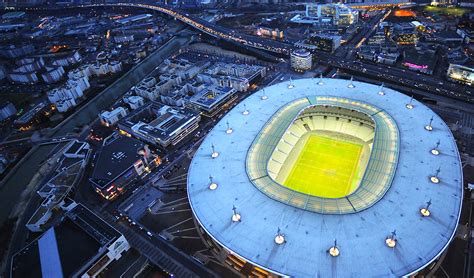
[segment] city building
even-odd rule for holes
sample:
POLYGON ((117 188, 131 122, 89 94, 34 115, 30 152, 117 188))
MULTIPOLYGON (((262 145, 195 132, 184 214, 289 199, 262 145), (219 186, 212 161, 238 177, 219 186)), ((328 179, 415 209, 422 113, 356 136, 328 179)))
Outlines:
POLYGON ((315 34, 310 36, 309 41, 312 44, 316 46, 318 50, 324 51, 326 52, 333 53, 341 44, 341 36, 333 35, 315 34))
POLYGON ((144 100, 142 97, 138 96, 127 96, 123 98, 123 100, 124 102, 129 105, 130 109, 133 110, 140 108, 144 104, 144 100))
POLYGON ((300 72, 304 72, 311 69, 312 67, 312 55, 308 50, 302 49, 297 49, 293 51, 292 51, 290 56, 291 66, 295 71, 300 72))
POLYGON ((89 160, 91 150, 89 143, 72 140, 67 144, 58 160, 52 172, 52 177, 45 182, 36 193, 43 199, 40 205, 30 218, 25 226, 32 232, 40 232, 49 228, 48 222, 53 217, 54 211, 62 210, 66 210, 70 205, 66 198, 70 192, 80 179, 89 160))
POLYGON ((195 111, 188 108, 184 108, 172 107, 151 101, 140 109, 133 111, 125 118, 118 123, 119 130, 123 133, 131 135, 152 145, 164 147, 177 144, 197 128, 200 120, 200 115, 195 111))
POLYGON ((284 37, 284 33, 283 31, 278 29, 279 28, 274 29, 266 27, 258 27, 257 30, 256 34, 260 36, 267 37, 275 39, 283 39, 284 37))
POLYGON ((414 49, 408 49, 403 51, 402 65, 411 70, 427 74, 432 74, 438 58, 435 52, 427 49, 418 51, 414 49))
POLYGON ((474 67, 470 67, 462 65, 454 64, 451 63, 447 71, 447 77, 454 81, 460 82, 472 86, 474 83, 474 67))
POLYGON ((193 157, 187 177, 187 194, 196 225, 206 245, 224 265, 244 276, 267 277, 314 277, 317 273, 330 277, 340 276, 357 277, 414 276, 422 270, 431 270, 457 234, 464 191, 462 165, 456 142, 447 124, 434 112, 422 103, 394 90, 362 82, 325 78, 318 83, 311 79, 294 80, 291 87, 286 81, 265 88, 266 100, 260 91, 246 98, 222 118, 207 135, 193 157), (353 162, 361 172, 355 175, 349 174, 351 187, 336 192, 338 172, 347 169, 332 148, 346 140, 358 145, 353 162), (333 144, 318 163, 312 152, 303 147, 308 140, 321 140, 333 144), (306 166, 297 162, 305 155, 311 156, 311 166, 306 166), (336 163, 332 164, 326 155, 335 159, 336 163), (317 170, 313 167, 315 163, 323 168, 317 170), (313 175, 313 171, 321 171, 322 175, 313 175), (231 133, 225 132, 229 127, 233 129, 231 133))
POLYGON ((197 77, 199 81, 223 87, 228 87, 235 88, 238 92, 243 92, 247 91, 251 83, 256 82, 262 78, 266 76, 266 67, 255 65, 225 63, 219 62, 214 64, 209 67, 203 72, 198 74, 197 77))
POLYGON ((26 84, 30 84, 37 83, 39 80, 37 75, 36 72, 33 72, 29 73, 9 73, 8 75, 8 79, 13 82, 21 83, 26 84))
POLYGON ((110 136, 105 138, 98 152, 98 157, 96 158, 94 170, 89 180, 97 193, 105 199, 110 201, 115 199, 127 190, 128 186, 138 178, 144 174, 149 172, 150 168, 158 162, 152 156, 147 146, 138 140, 127 136, 121 136, 115 133, 110 136))
POLYGON ((132 92, 136 93, 137 95, 152 101, 157 99, 163 91, 171 87, 171 83, 170 85, 165 87, 163 83, 168 83, 166 81, 162 82, 158 86, 157 81, 154 77, 148 77, 144 79, 140 82, 140 83, 133 88, 132 87, 132 92))
POLYGON ((65 73, 64 69, 61 65, 60 67, 49 69, 44 73, 41 74, 42 78, 45 83, 50 84, 58 82, 60 80, 61 80, 65 73))
POLYGON ((354 10, 347 6, 343 4, 320 4, 310 3, 306 5, 306 13, 305 15, 307 19, 311 19, 319 23, 325 23, 332 24, 340 26, 348 26, 357 22, 358 20, 358 11, 354 10))
POLYGON ((34 46, 31 44, 28 44, 24 45, 20 45, 22 46, 14 45, 10 45, 0 48, 0 56, 5 57, 3 58, 13 59, 24 56, 30 54, 32 54, 35 50, 34 46))
POLYGON ((87 77, 80 77, 73 75, 71 75, 70 79, 68 79, 67 83, 61 86, 48 91, 47 95, 50 102, 56 107, 58 112, 66 112, 72 108, 77 106, 79 102, 79 98, 83 96, 85 91, 90 88, 90 85, 87 77))
MULTIPOLYGON (((468 44, 470 44, 470 42, 474 42, 474 29, 466 27, 467 28, 459 28, 455 31, 462 37, 463 41, 463 43, 468 44)), ((474 7, 474 4, 473 5, 474 7)))
POLYGON ((398 52, 393 52, 389 53, 381 52, 376 57, 376 62, 379 63, 390 65, 394 65, 400 55, 398 52))
POLYGON ((7 20, 14 20, 24 18, 26 15, 26 13, 22 11, 16 11, 12 12, 8 12, 2 15, 2 19, 7 20))
POLYGON ((417 31, 397 31, 393 33, 392 37, 393 41, 399 45, 415 45, 418 43, 419 39, 419 35, 417 31))
POLYGON ((55 59, 50 63, 54 66, 59 66, 66 67, 80 63, 82 61, 82 57, 78 51, 76 51, 71 55, 69 55, 65 57, 55 59))
POLYGON ((200 111, 203 115, 208 117, 212 117, 224 109, 229 107, 237 98, 236 89, 228 87, 212 86, 207 86, 198 92, 194 95, 188 100, 187 105, 193 109, 200 111))
POLYGON ((106 126, 110 126, 115 125, 118 121, 126 116, 129 110, 123 107, 118 107, 110 111, 105 111, 99 114, 99 118, 100 118, 102 124, 106 126))
POLYGON ((22 131, 30 130, 34 125, 42 122, 48 119, 54 109, 55 108, 46 101, 40 102, 31 109, 23 114, 13 122, 15 127, 22 131))
POLYGON ((81 204, 73 204, 71 210, 66 213, 63 220, 57 225, 52 227, 17 253, 13 255, 12 259, 10 277, 96 277, 111 263, 120 259, 125 252, 130 249, 130 245, 123 235, 94 213, 81 204))
POLYGON ((10 102, 6 102, 2 104, 0 104, 0 121, 3 121, 9 118, 17 113, 17 110, 14 105, 10 102))

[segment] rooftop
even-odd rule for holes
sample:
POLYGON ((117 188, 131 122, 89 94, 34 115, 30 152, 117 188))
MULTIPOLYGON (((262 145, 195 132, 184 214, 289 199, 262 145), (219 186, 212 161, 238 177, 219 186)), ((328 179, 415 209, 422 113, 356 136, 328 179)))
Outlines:
POLYGON ((190 102, 206 109, 210 109, 214 106, 218 104, 223 100, 227 99, 229 95, 235 94, 235 90, 229 87, 223 87, 217 86, 212 88, 207 87, 200 91, 190 98, 190 102))
POLYGON ((179 130, 186 125, 199 114, 195 111, 187 108, 172 107, 153 101, 136 110, 120 121, 119 126, 121 128, 125 127, 132 130, 133 132, 142 134, 148 137, 152 137, 157 140, 166 141, 175 134, 177 130, 179 130))
POLYGON ((12 265, 12 277, 45 277, 58 276, 61 272, 63 277, 70 277, 78 273, 85 265, 93 262, 96 255, 107 250, 99 248, 109 244, 119 237, 120 233, 113 228, 82 205, 78 205, 68 213, 63 221, 58 225, 47 230, 44 234, 14 255, 12 265))
POLYGON ((90 180, 100 187, 105 187, 105 186, 131 167, 132 167, 135 162, 143 157, 139 154, 139 150, 143 149, 144 145, 141 141, 130 137, 114 135, 104 140, 105 141, 98 152, 98 156, 95 169, 90 180))
POLYGON ((411 98, 386 87, 381 95, 379 86, 353 81, 354 88, 349 87, 349 80, 321 79, 322 85, 318 85, 319 79, 292 80, 293 88, 286 82, 265 88, 266 100, 258 92, 248 97, 227 114, 207 136, 196 153, 190 166, 188 178, 188 194, 193 212, 203 229, 215 240, 239 256, 262 268, 284 275, 300 276, 343 275, 360 277, 369 276, 400 276, 414 273, 429 264, 443 252, 453 237, 458 224, 463 193, 461 164, 456 144, 450 130, 440 117, 420 102, 412 100, 412 109, 405 108, 411 98), (248 151, 260 132, 269 132, 264 127, 278 110, 296 99, 327 97, 364 103, 387 115, 391 117, 399 130, 398 160, 392 182, 380 199, 361 211, 342 214, 319 213, 274 199, 261 192, 250 180, 246 167, 248 151), (395 230, 398 244, 393 248, 386 247, 385 239, 395 230), (337 258, 330 256, 327 251, 334 242, 336 238, 340 254, 337 258), (286 240, 285 244, 276 245, 274 239, 279 227, 286 240), (431 200, 431 217, 423 217, 419 212, 431 200), (236 223, 230 222, 234 205, 242 220, 236 223), (441 155, 433 155, 431 151, 439 139, 441 155), (435 184, 430 179, 440 166, 439 183, 435 184), (209 189, 209 174, 218 186, 214 191, 209 189), (431 132, 424 129, 430 121, 432 117, 431 132), (212 146, 219 155, 211 159, 212 146), (226 122, 230 123, 233 132, 228 134, 226 122))

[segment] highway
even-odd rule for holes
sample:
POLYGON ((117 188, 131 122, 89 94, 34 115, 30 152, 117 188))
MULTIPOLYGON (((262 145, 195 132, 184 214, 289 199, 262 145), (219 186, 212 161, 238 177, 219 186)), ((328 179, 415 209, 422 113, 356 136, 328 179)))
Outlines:
POLYGON ((293 46, 290 44, 240 33, 230 29, 226 28, 176 9, 164 5, 156 4, 132 3, 115 3, 113 4, 97 4, 73 6, 69 6, 69 8, 75 8, 79 7, 83 8, 104 7, 132 7, 152 10, 160 12, 170 16, 194 28, 199 31, 207 34, 215 38, 216 38, 232 42, 246 46, 284 55, 289 55, 293 46))
POLYGON ((367 75, 374 77, 381 81, 403 84, 405 87, 414 88, 427 91, 436 95, 447 97, 471 103, 474 103, 473 89, 467 86, 454 83, 441 81, 437 78, 427 75, 414 72, 404 69, 377 64, 373 64, 365 62, 353 60, 349 60, 333 57, 329 55, 323 57, 324 53, 320 57, 322 63, 341 69, 347 72, 356 74, 367 75))
MULTIPOLYGON (((397 82, 403 84, 408 87, 425 90, 434 94, 459 100, 474 103, 474 98, 472 88, 458 84, 449 82, 440 82, 439 79, 426 75, 383 65, 377 65, 353 60, 354 48, 348 51, 344 51, 342 57, 323 52, 318 51, 314 54, 319 58, 321 63, 353 73, 359 73, 365 75, 370 75, 386 82, 397 82)), ((246 46, 281 54, 288 55, 293 47, 291 44, 276 41, 239 33, 232 30, 204 20, 184 12, 163 5, 153 4, 127 3, 118 3, 116 4, 104 4, 84 5, 80 7, 122 6, 148 9, 160 12, 169 15, 198 30, 214 37, 246 46)), ((370 20, 360 33, 356 35, 350 44, 354 44, 356 48, 364 43, 376 29, 379 24, 390 15, 391 9, 386 12, 379 14, 370 20)))

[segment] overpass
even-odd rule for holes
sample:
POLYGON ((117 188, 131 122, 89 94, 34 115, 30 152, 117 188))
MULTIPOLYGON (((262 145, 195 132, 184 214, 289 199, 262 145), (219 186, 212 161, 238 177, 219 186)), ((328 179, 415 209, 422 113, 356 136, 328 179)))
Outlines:
POLYGON ((116 3, 110 4, 103 3, 99 4, 93 4, 74 6, 70 6, 70 8, 79 7, 128 7, 142 8, 160 12, 170 16, 198 30, 215 38, 221 39, 254 48, 284 55, 289 55, 292 47, 292 45, 286 43, 280 42, 240 33, 238 33, 233 30, 220 26, 184 12, 163 5, 155 4, 133 3, 116 3))

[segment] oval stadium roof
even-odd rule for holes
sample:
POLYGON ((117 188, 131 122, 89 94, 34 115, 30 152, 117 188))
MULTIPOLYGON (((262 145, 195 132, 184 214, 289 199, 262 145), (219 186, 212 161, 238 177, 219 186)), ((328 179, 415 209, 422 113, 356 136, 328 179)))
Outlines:
POLYGON ((207 136, 196 153, 191 163, 188 175, 188 195, 193 212, 198 222, 213 239, 232 252, 255 265, 278 274, 300 277, 319 277, 340 276, 363 277, 400 276, 415 273, 437 258, 445 249, 453 237, 458 223, 463 195, 462 170, 458 151, 453 137, 445 122, 431 110, 420 102, 413 100, 411 109, 405 108, 411 98, 386 87, 382 96, 378 86, 354 81, 350 87, 348 80, 328 79, 302 79, 292 81, 292 87, 286 81, 269 87, 248 97, 228 113, 207 136), (258 189, 250 179, 246 167, 246 158, 253 143, 264 127, 282 107, 298 99, 327 97, 345 99, 367 104, 390 116, 398 127, 398 159, 391 184, 381 197, 370 206, 357 212, 341 214, 325 214, 305 209, 268 196, 258 189), (395 229, 397 243, 394 248, 388 248, 385 241, 395 229), (327 252, 336 238, 340 255, 334 258, 327 252), (419 213, 430 199, 430 217, 424 217, 419 213), (287 242, 280 245, 274 241, 278 228, 287 242), (241 217, 241 222, 232 222, 233 205, 241 217), (440 155, 434 155, 430 152, 439 140, 440 155), (214 191, 209 189, 209 175, 218 186, 214 191), (432 117, 432 131, 424 129, 432 117), (211 158, 212 146, 219 155, 215 158, 211 158), (429 179, 433 176, 439 177, 439 183, 434 183, 429 179), (234 131, 227 134, 227 121, 234 131), (249 113, 242 113, 247 109, 249 113))

